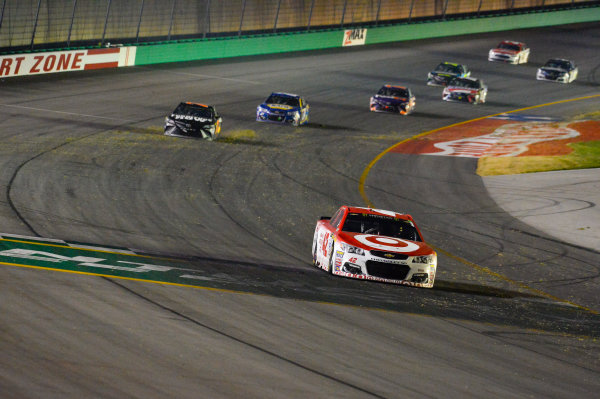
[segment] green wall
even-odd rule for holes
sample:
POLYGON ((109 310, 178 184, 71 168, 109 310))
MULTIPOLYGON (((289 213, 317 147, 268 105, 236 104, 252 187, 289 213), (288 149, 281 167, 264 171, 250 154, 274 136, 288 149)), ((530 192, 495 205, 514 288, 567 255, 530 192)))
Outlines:
MULTIPOLYGON (((142 45, 137 48, 136 65, 234 57, 241 56, 342 47, 343 29, 316 32, 304 32, 284 34, 246 36, 231 38, 181 41, 176 43, 162 43, 151 45, 142 45)), ((461 19, 439 22, 427 22, 368 28, 366 44, 371 44, 488 32, 558 25, 573 23, 600 21, 600 6, 568 10, 477 18, 461 19)))

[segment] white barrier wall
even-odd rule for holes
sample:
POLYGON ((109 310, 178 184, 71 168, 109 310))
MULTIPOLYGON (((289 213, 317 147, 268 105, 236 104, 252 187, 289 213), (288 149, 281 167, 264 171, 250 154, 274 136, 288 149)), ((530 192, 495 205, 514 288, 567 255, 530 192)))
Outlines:
POLYGON ((18 54, 0 57, 0 77, 5 77, 31 75, 60 72, 110 68, 135 65, 136 47, 114 47, 112 48, 105 48, 50 52, 22 54, 18 54))

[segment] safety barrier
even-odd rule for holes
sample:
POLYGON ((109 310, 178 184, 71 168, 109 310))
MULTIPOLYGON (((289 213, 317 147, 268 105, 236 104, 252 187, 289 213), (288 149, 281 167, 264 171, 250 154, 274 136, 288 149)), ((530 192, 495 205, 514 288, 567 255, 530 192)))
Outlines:
POLYGON ((318 32, 294 33, 271 35, 244 36, 239 38, 208 39, 197 41, 182 41, 175 43, 138 46, 135 65, 141 65, 161 63, 233 57, 332 48, 350 45, 370 44, 422 39, 488 32, 596 21, 600 21, 600 6, 579 9, 477 18, 460 19, 449 21, 434 21, 359 29, 341 29, 318 32))
POLYGON ((582 8, 511 15, 458 19, 446 21, 427 21, 386 26, 349 29, 333 29, 314 32, 293 32, 274 34, 251 35, 235 37, 181 40, 173 42, 148 43, 144 45, 48 52, 42 53, 13 54, 0 57, 0 77, 5 77, 126 66, 224 58, 321 49, 441 37, 576 23, 600 21, 600 5, 582 8))

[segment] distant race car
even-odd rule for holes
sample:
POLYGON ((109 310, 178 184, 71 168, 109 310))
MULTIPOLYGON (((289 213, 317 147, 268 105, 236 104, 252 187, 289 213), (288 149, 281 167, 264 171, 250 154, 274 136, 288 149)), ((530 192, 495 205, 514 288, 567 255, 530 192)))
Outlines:
POLYGON ((170 115, 165 118, 164 134, 169 136, 206 138, 211 141, 217 137, 221 129, 222 119, 213 106, 189 102, 181 102, 170 115))
POLYGON ((446 101, 450 101, 467 102, 473 104, 485 103, 488 89, 482 80, 469 77, 467 78, 453 78, 443 90, 442 99, 446 101))
POLYGON ((295 126, 306 124, 309 118, 309 106, 303 98, 298 95, 286 93, 274 92, 261 104, 257 107, 256 120, 263 122, 289 123, 295 126))
POLYGON ((470 76, 470 72, 467 66, 459 64, 447 62, 441 62, 433 71, 429 72, 428 77, 427 84, 435 86, 446 86, 451 79, 455 77, 466 77, 470 76))
POLYGON ((497 61, 515 64, 520 64, 527 63, 530 53, 530 48, 525 43, 512 41, 501 41, 496 48, 489 50, 488 57, 488 61, 497 61))
POLYGON ((402 115, 406 115, 410 113, 414 110, 416 99, 409 88, 402 86, 385 85, 380 88, 377 94, 370 98, 370 111, 377 112, 390 112, 399 113, 402 115))
POLYGON ((352 278, 429 288, 433 287, 437 265, 437 253, 425 243, 419 230, 411 216, 391 211, 358 207, 343 206, 331 217, 321 217, 316 226, 312 247, 313 261, 314 265, 332 274, 352 278))
POLYGON ((572 82, 577 78, 578 72, 578 67, 572 61, 564 59, 549 59, 543 67, 539 68, 536 75, 537 80, 543 80, 554 81, 562 83, 568 83, 572 82))

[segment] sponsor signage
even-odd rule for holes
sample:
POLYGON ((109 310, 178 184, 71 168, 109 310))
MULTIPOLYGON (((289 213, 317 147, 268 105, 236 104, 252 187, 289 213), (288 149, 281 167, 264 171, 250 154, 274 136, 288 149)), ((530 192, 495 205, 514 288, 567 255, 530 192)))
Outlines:
POLYGON ((106 48, 52 52, 17 54, 0 57, 0 77, 9 77, 84 70, 121 67, 134 65, 135 61, 136 47, 120 47, 116 48, 106 48))
POLYGON ((367 29, 351 29, 349 30, 345 30, 344 33, 343 41, 342 45, 345 46, 364 45, 366 40, 367 29))

